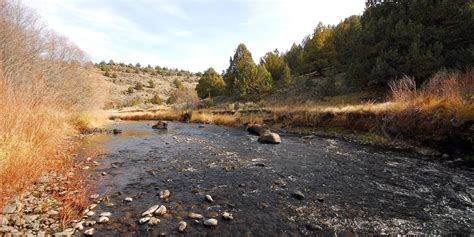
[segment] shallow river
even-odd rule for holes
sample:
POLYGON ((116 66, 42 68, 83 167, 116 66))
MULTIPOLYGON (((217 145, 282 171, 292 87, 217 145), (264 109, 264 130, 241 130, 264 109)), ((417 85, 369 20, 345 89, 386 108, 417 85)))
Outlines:
POLYGON ((174 123, 170 123, 167 131, 152 130, 149 122, 124 122, 113 124, 112 127, 122 129, 124 133, 118 135, 108 134, 94 135, 86 138, 83 150, 103 148, 105 152, 96 159, 101 164, 88 172, 95 180, 96 192, 107 197, 116 206, 108 207, 102 202, 96 212, 109 211, 113 213, 109 223, 95 226, 96 235, 156 236, 165 233, 169 236, 184 235, 176 229, 180 220, 185 220, 189 224, 184 234, 190 236, 299 236, 332 235, 353 236, 357 234, 474 234, 474 171, 467 168, 456 167, 423 158, 415 154, 396 152, 339 140, 315 137, 310 139, 293 136, 282 136, 282 145, 262 145, 257 142, 257 137, 248 135, 245 130, 220 126, 174 123), (150 207, 157 204, 164 204, 168 209, 168 214, 160 217, 161 223, 155 226, 137 224, 141 214, 150 207), (202 214, 207 218, 217 216, 218 226, 210 228, 187 217, 189 211, 202 214), (168 203, 159 199, 159 192, 166 189, 172 192, 168 203), (224 210, 233 214, 234 220, 226 221, 220 217, 224 210), (301 200, 291 195, 297 190, 306 196, 301 200), (213 196, 214 203, 206 202, 206 194, 213 196), (134 202, 124 202, 124 197, 133 197, 134 202))

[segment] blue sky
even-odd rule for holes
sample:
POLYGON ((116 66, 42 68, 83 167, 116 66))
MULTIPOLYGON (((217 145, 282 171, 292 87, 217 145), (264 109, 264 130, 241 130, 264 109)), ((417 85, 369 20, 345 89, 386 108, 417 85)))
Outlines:
POLYGON ((306 35, 310 34, 320 21, 326 24, 336 24, 346 17, 356 14, 361 14, 365 6, 364 0, 233 0, 80 0, 23 0, 25 4, 38 12, 46 23, 55 31, 67 37, 88 53, 91 59, 96 62, 112 59, 117 62, 149 64, 189 70, 196 72, 204 70, 212 66, 220 71, 228 67, 229 58, 239 43, 245 43, 251 52, 256 62, 267 52, 277 48, 281 51, 286 51, 294 42, 299 43, 306 35))

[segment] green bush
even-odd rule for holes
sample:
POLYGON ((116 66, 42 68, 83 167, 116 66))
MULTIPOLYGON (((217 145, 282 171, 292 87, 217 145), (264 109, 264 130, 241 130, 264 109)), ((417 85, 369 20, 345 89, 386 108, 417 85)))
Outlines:
POLYGON ((137 82, 134 87, 135 90, 143 90, 143 84, 141 82, 137 82))
POLYGON ((150 79, 148 82, 150 88, 155 88, 155 84, 153 80, 150 79))
POLYGON ((157 95, 154 95, 152 99, 150 99, 150 103, 157 105, 161 105, 163 102, 159 95, 155 94, 157 95))
POLYGON ((131 94, 134 92, 134 88, 133 87, 129 87, 127 91, 130 95, 131 94))

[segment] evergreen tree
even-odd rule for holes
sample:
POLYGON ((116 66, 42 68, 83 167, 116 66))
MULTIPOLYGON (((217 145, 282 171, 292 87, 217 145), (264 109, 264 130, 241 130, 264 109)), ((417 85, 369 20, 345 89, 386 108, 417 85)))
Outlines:
POLYGON ((212 67, 205 71, 204 73, 200 79, 197 86, 196 85, 196 90, 200 98, 214 97, 217 96, 222 95, 225 89, 225 83, 221 75, 219 75, 212 67))
POLYGON ((274 82, 283 85, 288 85, 292 82, 290 70, 283 57, 278 51, 278 50, 273 51, 275 52, 268 52, 263 58, 262 56, 261 62, 270 73, 274 82))

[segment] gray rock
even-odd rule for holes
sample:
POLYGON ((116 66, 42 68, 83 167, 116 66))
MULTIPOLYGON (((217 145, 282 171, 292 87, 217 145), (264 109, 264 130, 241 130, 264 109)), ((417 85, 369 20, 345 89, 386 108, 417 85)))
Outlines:
POLYGON ((231 213, 227 212, 223 212, 222 217, 224 218, 222 219, 229 220, 233 220, 233 215, 231 213))
POLYGON ((218 225, 218 221, 216 219, 212 218, 210 219, 208 219, 204 221, 204 225, 209 226, 216 226, 218 225))
POLYGON ((111 217, 112 215, 112 213, 110 212, 102 212, 100 215, 100 217, 111 217))
POLYGON ((160 199, 166 199, 170 197, 170 191, 168 190, 163 190, 165 191, 160 191, 160 199))
POLYGON ((95 229, 94 228, 91 228, 87 229, 85 232, 84 230, 84 235, 87 236, 93 236, 95 232, 95 229))
POLYGON ((201 214, 190 212, 188 215, 189 218, 194 219, 202 219, 203 217, 201 214))
POLYGON ((444 159, 448 159, 449 157, 449 155, 447 154, 443 154, 442 157, 444 159))
POLYGON ((148 217, 144 217, 139 220, 139 223, 142 224, 146 223, 152 218, 150 217, 146 216, 148 217))
POLYGON ((184 221, 180 221, 178 226, 178 230, 181 232, 185 231, 186 227, 187 227, 187 223, 184 221))
POLYGON ((296 191, 292 193, 292 196, 300 200, 301 200, 305 198, 304 194, 300 191, 296 191))
POLYGON ((167 208, 163 205, 161 205, 155 212, 155 214, 160 215, 162 215, 166 214, 167 210, 167 208))
POLYGON ((258 142, 265 144, 279 144, 281 143, 281 139, 279 135, 278 134, 269 132, 270 133, 267 133, 259 136, 261 137, 258 138, 258 142))
POLYGON ((96 223, 96 221, 92 220, 87 220, 89 221, 85 221, 84 224, 86 227, 90 227, 95 225, 96 223))
POLYGON ((152 129, 167 129, 168 125, 166 122, 162 121, 158 121, 155 125, 152 126, 152 129))
POLYGON ((123 200, 127 202, 132 202, 133 200, 133 198, 129 197, 127 197, 123 200))
POLYGON ((205 197, 207 201, 212 202, 214 202, 213 198, 211 197, 213 196, 207 195, 205 197))
POLYGON ((109 222, 109 217, 105 216, 101 216, 101 218, 100 216, 97 222, 97 223, 102 224, 109 222))
POLYGON ((142 216, 146 216, 151 215, 159 208, 159 205, 155 205, 151 207, 144 212, 143 211, 142 216))

